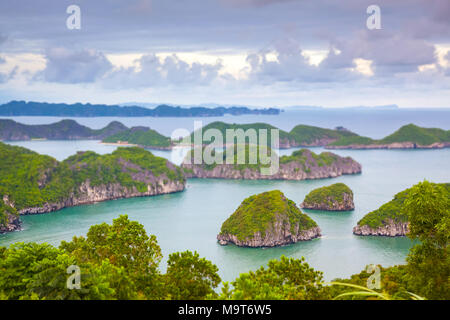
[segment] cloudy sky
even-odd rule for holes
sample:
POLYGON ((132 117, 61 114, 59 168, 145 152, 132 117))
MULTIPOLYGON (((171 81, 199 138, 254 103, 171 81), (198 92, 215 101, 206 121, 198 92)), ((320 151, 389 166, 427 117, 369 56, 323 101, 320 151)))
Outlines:
POLYGON ((168 0, 15 0, 0 2, 0 103, 14 99, 57 102, 84 102, 113 104, 133 101, 144 102, 165 102, 177 104, 217 103, 262 106, 318 105, 328 107, 397 104, 401 107, 450 107, 450 0, 168 0), (368 6, 374 4, 381 8, 381 30, 369 30, 366 25, 368 6), (67 29, 67 7, 74 4, 81 8, 81 30, 67 29))

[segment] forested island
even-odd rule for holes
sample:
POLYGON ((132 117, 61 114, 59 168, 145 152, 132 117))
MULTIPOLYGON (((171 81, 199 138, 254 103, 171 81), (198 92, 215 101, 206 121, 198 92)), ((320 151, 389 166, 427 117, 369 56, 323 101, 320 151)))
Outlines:
POLYGON ((119 148, 110 154, 99 155, 92 151, 80 152, 60 162, 49 156, 39 154, 24 148, 0 143, 0 233, 20 229, 19 215, 43 213, 54 211, 68 207, 114 199, 156 195, 181 191, 185 188, 185 178, 181 169, 164 158, 154 156, 151 152, 135 147, 119 148))
MULTIPOLYGON (((283 149, 302 146, 325 146, 344 137, 351 136, 357 136, 356 134, 344 128, 340 127, 333 129, 327 129, 318 127, 303 125, 296 125, 291 131, 287 132, 269 124, 263 123, 238 124, 234 123, 232 124, 219 121, 215 121, 203 127, 202 130, 204 132, 209 129, 216 129, 220 131, 224 139, 226 138, 226 129, 236 130, 240 129, 246 131, 249 129, 253 129, 257 132, 262 129, 267 130, 267 140, 265 143, 258 140, 256 144, 271 144, 271 129, 279 129, 279 148, 283 149)), ((195 132, 190 135, 190 141, 194 141, 195 132)), ((205 140, 205 144, 209 143, 205 140)))
POLYGON ((109 136, 103 139, 102 142, 105 143, 132 144, 140 147, 147 148, 167 150, 171 149, 174 145, 169 137, 166 137, 154 130, 148 127, 138 126, 140 127, 133 127, 109 136))
MULTIPOLYGON (((302 146, 312 147, 319 146, 331 149, 432 149, 450 147, 450 130, 445 130, 437 128, 424 128, 411 124, 403 126, 392 134, 380 140, 375 140, 367 137, 361 136, 343 127, 339 126, 334 129, 329 129, 306 125, 298 125, 288 132, 266 123, 233 124, 216 121, 205 126, 201 129, 204 132, 209 129, 216 129, 220 131, 225 140, 226 134, 226 130, 230 129, 234 130, 241 129, 245 131, 252 129, 258 130, 263 129, 267 129, 267 141, 263 142, 259 140, 255 143, 271 145, 271 129, 279 129, 279 148, 283 149, 302 146)), ((190 142, 194 141, 194 132, 189 138, 190 142)), ((207 144, 210 142, 206 141, 203 143, 207 144)))
POLYGON ((332 149, 434 149, 450 147, 450 130, 444 130, 437 128, 424 128, 411 124, 403 126, 392 134, 380 140, 375 140, 367 137, 357 136, 352 136, 344 137, 327 145, 327 148, 332 149))
POLYGON ((353 192, 348 186, 343 183, 338 183, 315 189, 308 193, 300 206, 302 208, 315 210, 334 211, 347 211, 352 210, 355 208, 353 200, 353 192))
MULTIPOLYGON (((444 130, 436 128, 422 128, 412 124, 404 126, 392 134, 380 140, 376 140, 358 135, 342 127, 330 129, 304 125, 298 125, 288 132, 265 123, 233 124, 215 121, 205 126, 201 129, 203 133, 210 129, 216 129, 221 132, 223 139, 226 139, 226 130, 241 130, 245 133, 250 129, 254 129, 257 135, 256 144, 271 146, 271 129, 279 129, 279 148, 283 149, 302 146, 319 146, 331 149, 430 149, 450 147, 450 130, 444 130), (262 128, 267 130, 267 141, 259 141, 259 132, 262 128)), ((169 149, 176 144, 186 144, 193 145, 195 141, 195 132, 179 141, 172 141, 167 137, 148 127, 142 126, 129 128, 117 121, 112 122, 102 129, 92 129, 79 124, 73 120, 66 119, 55 123, 42 125, 26 125, 10 119, 0 119, 0 140, 7 141, 13 141, 37 139, 60 140, 77 140, 81 139, 102 140, 107 143, 116 143, 131 144, 147 148, 164 149, 169 149)), ((204 147, 212 141, 202 141, 204 147)))
MULTIPOLYGON (((330 178, 348 174, 354 174, 361 173, 362 169, 361 165, 350 157, 342 157, 330 152, 323 152, 318 155, 308 149, 303 149, 295 151, 289 156, 278 157, 279 169, 271 174, 263 174, 261 169, 268 169, 271 165, 263 164, 260 158, 258 148, 256 163, 251 165, 249 155, 251 151, 249 144, 240 147, 245 148, 244 152, 246 159, 245 164, 239 164, 237 156, 238 152, 234 152, 234 157, 233 164, 227 164, 226 161, 228 149, 216 155, 222 160, 222 164, 217 163, 207 164, 204 162, 200 164, 196 164, 193 157, 195 151, 190 151, 186 156, 181 166, 185 171, 186 177, 191 178, 219 178, 223 179, 270 180, 300 180, 330 178)), ((270 148, 267 148, 267 154, 272 154, 270 148)))
MULTIPOLYGON (((404 209, 404 202, 411 192, 412 188, 409 188, 396 194, 392 200, 384 204, 379 208, 365 215, 353 229, 353 233, 357 235, 368 236, 368 235, 377 236, 405 236, 409 231, 409 223, 408 216, 404 209)), ((439 192, 441 193, 450 200, 450 183, 440 184, 430 183, 430 188, 434 189, 435 192, 439 192)), ((449 211, 450 206, 446 206, 445 210, 449 211)))
POLYGON ((169 137, 166 137, 154 130, 148 127, 141 126, 129 128, 117 121, 112 122, 102 129, 94 129, 81 125, 75 121, 69 119, 46 125, 27 125, 8 119, 0 119, 0 140, 7 141, 23 141, 36 139, 49 140, 101 140, 105 143, 111 143, 123 145, 133 145, 145 148, 158 149, 171 149, 173 145, 169 137))
POLYGON ((44 116, 67 117, 216 117, 228 114, 237 116, 249 114, 256 115, 276 115, 280 113, 280 110, 275 108, 257 109, 250 109, 246 107, 216 107, 212 108, 202 107, 196 107, 184 108, 166 105, 160 105, 153 109, 136 106, 125 106, 97 104, 84 104, 78 103, 74 104, 16 101, 11 101, 0 106, 0 116, 44 116))
POLYGON ((221 230, 217 238, 221 245, 232 243, 238 246, 251 247, 271 247, 290 244, 319 237, 321 232, 316 222, 298 209, 293 201, 286 198, 282 192, 278 190, 274 190, 249 197, 243 201, 236 211, 222 224, 221 230))

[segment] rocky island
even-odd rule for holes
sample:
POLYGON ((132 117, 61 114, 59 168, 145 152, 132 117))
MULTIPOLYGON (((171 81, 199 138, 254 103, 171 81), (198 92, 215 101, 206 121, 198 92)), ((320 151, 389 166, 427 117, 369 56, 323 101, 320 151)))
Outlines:
POLYGON ((102 139, 117 133, 128 129, 126 126, 119 122, 115 121, 112 122, 102 129, 95 130, 82 125, 73 120, 62 120, 56 123, 40 125, 27 125, 8 119, 0 119, 0 139, 6 141, 22 141, 36 139, 59 140, 89 140, 102 139))
MULTIPOLYGON (((217 121, 209 124, 202 128, 203 133, 204 132, 209 129, 215 129, 219 130, 224 138, 226 137, 226 130, 237 130, 241 129, 245 132, 250 129, 253 129, 257 131, 263 129, 267 130, 267 140, 266 142, 269 146, 271 142, 271 129, 278 129, 279 135, 279 148, 282 149, 304 146, 325 146, 342 138, 349 137, 358 136, 358 135, 341 127, 334 129, 329 129, 305 125, 298 125, 288 132, 277 128, 269 124, 263 123, 238 124, 234 123, 233 124, 217 121)), ((192 133, 189 138, 189 141, 193 142, 195 133, 192 133)), ((257 144, 264 144, 260 141, 256 141, 257 144)))
POLYGON ((0 143, 0 232, 17 230, 20 224, 18 215, 45 213, 68 207, 115 199, 156 195, 181 191, 185 189, 185 179, 182 169, 163 158, 157 157, 148 151, 135 147, 119 148, 110 154, 99 155, 91 151, 78 153, 60 162, 49 156, 39 154, 24 148, 0 143))
POLYGON ((353 193, 351 189, 346 185, 342 183, 337 183, 329 186, 318 188, 313 190, 308 194, 306 196, 303 202, 300 206, 307 209, 330 211, 347 211, 354 210, 353 193))
POLYGON ((249 197, 243 201, 237 209, 223 224, 217 239, 222 246, 230 243, 244 247, 271 247, 285 245, 316 238, 321 235, 321 231, 315 222, 298 208, 293 201, 286 198, 282 192, 278 190, 274 190, 249 197))
MULTIPOLYGON (((235 151, 234 155, 235 157, 233 165, 225 163, 226 155, 226 150, 218 157, 224 159, 222 164, 195 164, 192 158, 192 152, 188 153, 181 166, 185 171, 186 177, 191 178, 210 178, 258 180, 262 179, 269 180, 300 180, 330 178, 348 174, 354 174, 361 173, 361 165, 350 157, 341 157, 330 152, 324 152, 318 155, 307 149, 302 149, 293 152, 290 156, 283 156, 279 158, 279 170, 273 174, 269 175, 265 175, 261 173, 261 169, 269 166, 261 163, 258 155, 257 164, 238 164, 235 151)), ((248 146, 245 151, 248 159, 249 150, 248 146)))
POLYGON ((164 150, 170 150, 173 146, 170 138, 162 135, 156 131, 151 129, 148 127, 138 126, 140 127, 133 127, 110 136, 107 137, 101 142, 106 143, 131 144, 141 147, 164 150))
MULTIPOLYGON (((392 200, 384 204, 379 208, 365 215, 352 230, 355 235, 368 236, 388 236, 392 237, 399 236, 404 236, 408 233, 409 229, 408 217, 402 212, 402 207, 405 200, 410 189, 407 189, 396 194, 392 200)), ((450 183, 445 184, 434 184, 444 187, 450 198, 450 183)))
POLYGON ((367 137, 357 136, 352 136, 344 137, 327 145, 326 148, 331 149, 437 149, 450 147, 450 130, 444 130, 436 128, 423 128, 413 124, 409 124, 402 127, 392 134, 380 140, 375 140, 367 137))

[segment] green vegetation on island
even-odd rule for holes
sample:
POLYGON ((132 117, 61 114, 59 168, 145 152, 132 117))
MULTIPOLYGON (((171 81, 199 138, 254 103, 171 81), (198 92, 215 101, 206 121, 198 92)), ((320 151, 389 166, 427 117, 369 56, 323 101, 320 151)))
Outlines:
MULTIPOLYGON (((286 240, 286 230, 292 235, 292 239, 286 241, 286 243, 296 242, 298 236, 304 231, 308 231, 317 227, 317 223, 300 210, 292 200, 286 198, 282 192, 278 190, 275 190, 251 196, 245 199, 238 208, 222 225, 218 239, 224 241, 226 237, 236 237, 239 241, 248 246, 267 246, 280 245, 279 240, 286 240), (276 224, 283 225, 282 229, 276 230, 276 224), (283 228, 289 228, 284 231, 283 228)), ((319 235, 315 234, 310 237, 315 237, 319 235)))
POLYGON ((121 123, 116 121, 111 122, 105 127, 101 129, 92 129, 82 125, 73 120, 62 120, 56 123, 40 125, 28 125, 20 123, 10 119, 0 119, 0 139, 6 141, 12 141, 36 139, 59 140, 99 139, 102 139, 106 137, 128 129, 128 128, 121 123))
MULTIPOLYGON (((243 130, 244 133, 249 131, 247 130, 255 130, 256 135, 254 136, 256 139, 256 144, 262 144, 259 140, 259 130, 267 130, 267 138, 266 145, 271 145, 271 129, 278 129, 279 131, 279 135, 280 145, 282 141, 290 139, 290 135, 286 131, 280 130, 272 125, 264 123, 238 124, 234 123, 233 124, 217 121, 209 124, 201 128, 203 134, 210 129, 214 129, 218 130, 221 134, 223 139, 223 143, 244 144, 248 144, 254 141, 249 141, 249 135, 245 136, 246 141, 237 141, 236 137, 233 141, 226 141, 227 135, 227 130, 243 130)), ((196 143, 195 138, 196 132, 193 132, 188 138, 192 144, 196 143)), ((200 141, 204 144, 209 144, 214 141, 200 141)))
POLYGON ((438 142, 450 142, 450 130, 444 130, 436 128, 425 128, 417 126, 413 124, 410 124, 403 126, 392 134, 380 140, 378 143, 385 144, 393 143, 398 142, 410 142, 415 143, 421 145, 429 145, 438 142))
MULTIPOLYGON (((365 270, 346 279, 337 279, 329 283, 324 282, 323 273, 309 266, 303 258, 297 259, 281 256, 280 260, 271 260, 266 267, 240 274, 234 281, 221 283, 217 267, 209 261, 190 251, 172 253, 168 257, 166 273, 161 272, 159 267, 162 257, 161 250, 154 235, 148 235, 141 224, 129 220, 127 216, 121 216, 110 224, 103 223, 91 227, 85 237, 75 237, 69 242, 64 242, 57 248, 45 243, 16 243, 7 248, 0 246, 0 299, 17 300, 21 299, 46 300, 115 300, 143 299, 158 300, 164 299, 187 300, 193 299, 250 300, 274 299, 287 300, 325 300, 329 299, 352 300, 396 300, 427 299, 450 300, 450 261, 448 257, 450 231, 448 227, 450 219, 448 195, 434 185, 425 181, 411 188, 404 202, 404 211, 411 225, 409 236, 412 240, 418 240, 407 256, 406 264, 386 268, 380 267, 380 288, 368 289, 367 285, 373 277, 374 272, 365 270), (67 268, 73 265, 80 266, 82 290, 70 290, 67 286, 67 268), (221 291, 216 290, 223 283, 221 291)), ((281 209, 285 206, 276 205, 281 209)))
MULTIPOLYGON (((408 216, 404 210, 403 206, 406 198, 413 188, 409 188, 396 194, 392 200, 384 204, 377 209, 367 214, 358 222, 357 226, 364 226, 366 225, 373 229, 385 226, 391 223, 408 223, 408 216)), ((441 190, 445 193, 450 200, 450 183, 441 184, 429 183, 436 191, 441 190)))
POLYGON ((331 142, 342 138, 349 137, 356 137, 357 135, 351 131, 345 130, 329 129, 312 126, 304 125, 297 125, 289 132, 290 138, 295 141, 297 145, 301 146, 312 145, 325 145, 331 142))
POLYGON ((312 190, 311 192, 307 194, 301 206, 303 208, 313 209, 320 210, 341 211, 354 210, 353 196, 353 192, 348 186, 343 183, 337 183, 327 186, 326 186, 312 190))
POLYGON ((133 144, 144 147, 152 148, 169 149, 172 145, 170 138, 162 135, 156 131, 151 129, 147 127, 134 127, 132 128, 118 133, 113 135, 109 136, 102 141, 105 143, 124 143, 133 144))
MULTIPOLYGON (((377 140, 366 137, 358 136, 351 136, 343 137, 336 141, 329 144, 330 147, 359 146, 387 146, 392 144, 403 144, 410 143, 414 145, 410 146, 404 145, 405 148, 416 147, 424 147, 432 145, 436 143, 449 144, 450 142, 450 130, 444 130, 436 128, 425 128, 417 126, 413 124, 409 124, 402 127, 393 133, 380 140, 377 140)), ((403 146, 399 145, 398 148, 403 146)))
MULTIPOLYGON (((118 148, 112 154, 100 155, 91 151, 78 153, 60 162, 49 156, 39 154, 24 148, 0 143, 0 209, 0 221, 5 222, 7 212, 13 212, 31 208, 41 208, 48 204, 64 203, 82 195, 84 191, 80 190, 81 186, 86 183, 91 187, 111 186, 118 185, 122 193, 135 192, 145 194, 150 186, 156 190, 162 184, 172 181, 184 184, 185 179, 182 169, 170 163, 166 159, 155 156, 148 151, 136 147, 118 148), (5 204, 6 198, 9 204, 5 204)), ((114 196, 120 197, 122 195, 118 194, 114 196)))

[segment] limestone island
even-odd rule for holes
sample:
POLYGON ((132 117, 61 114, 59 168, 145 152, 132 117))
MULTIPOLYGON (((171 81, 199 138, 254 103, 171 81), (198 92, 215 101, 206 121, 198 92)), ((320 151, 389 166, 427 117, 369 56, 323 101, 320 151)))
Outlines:
POLYGON ((133 147, 123 147, 116 149, 112 154, 100 155, 91 151, 78 153, 60 162, 49 156, 40 154, 21 147, 0 143, 0 233, 12 231, 20 229, 19 215, 35 214, 51 212, 68 207, 115 199, 157 195, 181 191, 185 189, 186 182, 182 169, 163 158, 157 157, 150 152, 141 148, 133 147))
POLYGON ((271 174, 262 174, 261 169, 270 167, 262 163, 258 155, 255 165, 248 162, 249 148, 247 144, 245 152, 247 159, 246 164, 238 164, 236 152, 234 154, 234 161, 231 165, 226 163, 226 154, 228 149, 218 155, 218 158, 223 160, 221 164, 216 163, 210 164, 195 164, 192 151, 188 153, 181 166, 184 170, 187 178, 210 178, 233 179, 260 180, 301 180, 331 178, 349 174, 357 174, 362 172, 361 165, 350 157, 342 157, 330 152, 323 152, 319 155, 307 149, 295 150, 291 155, 279 157, 279 169, 271 174))
POLYGON ((354 210, 353 193, 349 187, 343 183, 338 183, 315 189, 310 192, 305 198, 303 202, 300 206, 301 208, 317 210, 332 211, 347 211, 354 210))
POLYGON ((450 147, 450 130, 444 130, 437 128, 425 128, 417 126, 413 124, 409 124, 402 127, 390 135, 380 140, 375 140, 367 137, 359 136, 347 136, 342 138, 327 145, 326 148, 331 149, 437 149, 450 147))
MULTIPOLYGON (((407 189, 396 194, 392 200, 384 204, 379 208, 365 215, 357 224, 353 229, 353 233, 356 235, 367 236, 388 236, 392 237, 399 236, 404 236, 408 233, 409 229, 408 217, 402 211, 402 207, 405 200, 410 189, 407 189)), ((444 187, 450 198, 450 183, 444 184, 434 184, 444 187)))
POLYGON ((161 150, 168 150, 172 149, 173 145, 170 138, 163 135, 154 130, 147 127, 141 126, 136 127, 131 128, 107 137, 102 140, 103 143, 112 144, 118 144, 133 145, 138 146, 143 148, 147 148, 161 150))
POLYGON ((270 247, 286 245, 302 241, 314 239, 321 235, 321 231, 315 221, 301 211, 292 200, 287 199, 281 191, 274 190, 251 196, 244 200, 234 213, 223 223, 221 230, 217 238, 221 245, 226 245, 230 243, 243 247, 270 247))

